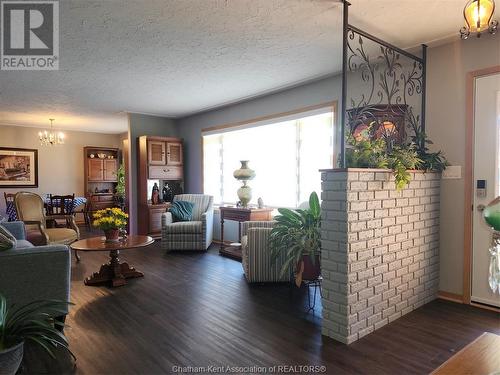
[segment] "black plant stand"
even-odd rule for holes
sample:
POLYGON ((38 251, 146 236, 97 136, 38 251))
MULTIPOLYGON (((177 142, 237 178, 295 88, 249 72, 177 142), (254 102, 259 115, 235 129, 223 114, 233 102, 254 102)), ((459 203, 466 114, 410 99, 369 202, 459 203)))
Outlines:
POLYGON ((320 275, 317 279, 313 280, 303 280, 303 284, 307 287, 308 299, 308 312, 313 311, 315 307, 316 303, 317 292, 319 288, 320 295, 322 298, 322 293, 321 286, 322 278, 320 275), (312 301, 311 299, 311 288, 313 288, 313 292, 312 301))

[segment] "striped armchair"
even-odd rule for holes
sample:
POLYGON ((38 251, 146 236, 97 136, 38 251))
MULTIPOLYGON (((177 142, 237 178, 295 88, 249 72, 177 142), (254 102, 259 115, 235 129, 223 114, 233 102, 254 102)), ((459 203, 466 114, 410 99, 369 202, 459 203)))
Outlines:
POLYGON ((174 197, 173 201, 188 201, 194 203, 193 212, 193 221, 185 222, 173 222, 171 213, 167 212, 162 215, 162 236, 161 243, 162 249, 167 251, 176 250, 207 250, 212 241, 213 233, 213 197, 208 195, 196 194, 181 194, 174 197))
POLYGON ((286 273, 283 277, 279 277, 282 266, 285 261, 285 254, 273 264, 268 243, 269 235, 274 224, 274 221, 251 221, 242 223, 242 237, 241 241, 242 249, 242 264, 245 276, 249 283, 282 282, 288 282, 293 280, 291 273, 286 273))

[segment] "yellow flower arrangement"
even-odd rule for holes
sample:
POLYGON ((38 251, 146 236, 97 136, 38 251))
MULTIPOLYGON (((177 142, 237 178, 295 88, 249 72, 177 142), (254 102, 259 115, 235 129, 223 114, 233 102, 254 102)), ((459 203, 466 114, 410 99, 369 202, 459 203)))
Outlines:
POLYGON ((94 220, 92 225, 99 228, 104 231, 115 229, 120 229, 125 227, 127 223, 128 215, 119 208, 108 208, 96 211, 93 215, 94 220))

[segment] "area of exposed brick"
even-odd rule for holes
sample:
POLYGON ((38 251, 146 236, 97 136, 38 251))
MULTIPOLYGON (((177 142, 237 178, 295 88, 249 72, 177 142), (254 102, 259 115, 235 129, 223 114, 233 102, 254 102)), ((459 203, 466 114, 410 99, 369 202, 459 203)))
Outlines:
POLYGON ((322 265, 323 287, 323 334, 344 343, 349 344, 436 298, 439 278, 439 223, 440 173, 411 172, 411 183, 401 191, 396 190, 392 173, 384 170, 331 170, 322 172, 322 265))

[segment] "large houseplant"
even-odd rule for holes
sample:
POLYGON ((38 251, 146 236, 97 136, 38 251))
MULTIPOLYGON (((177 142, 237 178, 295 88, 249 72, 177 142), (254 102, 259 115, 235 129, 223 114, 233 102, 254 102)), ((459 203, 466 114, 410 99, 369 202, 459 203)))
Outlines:
POLYGON ((23 355, 24 342, 30 341, 38 345, 43 349, 53 358, 56 358, 53 349, 60 346, 68 350, 70 354, 74 357, 68 347, 68 343, 62 331, 64 327, 64 323, 55 320, 54 316, 67 314, 65 309, 70 303, 68 302, 52 300, 32 302, 16 309, 8 308, 6 298, 0 293, 0 375, 14 375, 19 368, 23 355))
POLYGON ((276 222, 269 236, 269 244, 271 251, 271 256, 275 260, 285 255, 286 260, 283 264, 281 271, 281 277, 291 269, 295 271, 295 281, 297 286, 301 286, 302 280, 315 280, 320 274, 320 229, 321 213, 318 195, 314 191, 309 198, 309 208, 304 210, 300 209, 293 210, 284 208, 278 209, 279 213, 274 219, 276 222))

